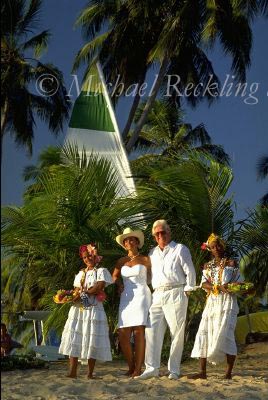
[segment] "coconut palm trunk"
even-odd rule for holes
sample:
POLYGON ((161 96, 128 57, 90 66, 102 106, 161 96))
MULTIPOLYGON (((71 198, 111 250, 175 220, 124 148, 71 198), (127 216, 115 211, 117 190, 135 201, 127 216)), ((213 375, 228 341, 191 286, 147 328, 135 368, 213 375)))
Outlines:
POLYGON ((146 74, 146 72, 145 70, 143 74, 142 74, 138 83, 136 95, 135 96, 132 105, 126 124, 122 133, 122 139, 124 140, 126 139, 132 124, 136 111, 140 102, 140 97, 141 99, 140 93, 140 89, 142 85, 144 82, 146 74))
POLYGON ((160 69, 151 94, 148 98, 142 114, 126 146, 126 149, 128 153, 130 152, 135 144, 144 125, 148 117, 148 115, 152 107, 164 78, 168 65, 169 61, 167 54, 166 54, 161 64, 160 69))

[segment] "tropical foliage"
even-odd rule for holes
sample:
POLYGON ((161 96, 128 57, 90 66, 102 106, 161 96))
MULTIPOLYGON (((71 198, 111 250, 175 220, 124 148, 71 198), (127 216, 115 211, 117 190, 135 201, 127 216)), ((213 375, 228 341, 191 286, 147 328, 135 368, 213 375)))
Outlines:
MULTIPOLYGON (((7 253, 10 253, 10 262, 16 265, 17 270, 23 265, 20 277, 8 278, 13 284, 20 284, 20 296, 25 298, 25 303, 19 303, 14 311, 18 311, 26 302, 30 291, 31 300, 39 300, 35 307, 40 307, 40 300, 43 296, 42 306, 51 304, 52 296, 58 288, 72 288, 74 275, 79 269, 80 263, 78 253, 79 244, 93 240, 101 244, 101 253, 103 244, 108 249, 114 249, 113 234, 110 226, 99 228, 99 224, 103 219, 102 213, 113 205, 117 189, 117 180, 114 172, 108 162, 92 157, 88 162, 84 153, 80 160, 77 149, 66 147, 63 154, 65 160, 55 173, 51 171, 37 179, 37 183, 40 182, 40 188, 35 195, 27 197, 22 207, 6 207, 3 211, 2 219, 3 223, 3 242, 7 253)), ((14 303, 11 298, 9 302, 15 308, 14 303)), ((28 307, 34 306, 28 302, 28 307)), ((114 253, 118 256, 118 251, 114 253)), ((108 254, 105 250, 104 255, 108 254)))
POLYGON ((47 48, 50 35, 48 29, 30 36, 35 31, 38 24, 42 0, 3 0, 1 4, 1 116, 1 144, 4 135, 9 132, 18 144, 26 147, 31 154, 32 144, 37 117, 48 124, 49 130, 56 134, 62 129, 69 115, 69 106, 63 81, 62 73, 51 63, 41 63, 39 59, 47 48), (41 86, 42 94, 38 93, 38 81, 41 86))
POLYGON ((267 247, 268 239, 268 208, 258 206, 249 216, 247 220, 243 222, 240 230, 238 230, 235 236, 240 245, 240 253, 242 254, 241 267, 247 280, 254 282, 256 288, 259 294, 263 293, 268 281, 268 245, 267 247))
MULTIPOLYGON (((204 254, 199 250, 199 245, 213 228, 226 237, 231 233, 232 219, 231 201, 225 197, 232 178, 231 170, 208 158, 205 163, 196 153, 189 154, 189 158, 165 159, 156 166, 148 166, 143 175, 136 178, 138 194, 137 198, 116 199, 118 184, 115 173, 108 162, 92 156, 88 161, 85 154, 79 156, 77 148, 66 145, 61 154, 61 164, 57 166, 57 170, 49 169, 36 177, 36 184, 40 183, 39 190, 32 192, 31 196, 26 196, 23 207, 4 207, 2 215, 2 240, 6 251, 4 276, 2 293, 6 296, 6 309, 13 312, 22 311, 22 307, 40 309, 44 308, 52 311, 46 327, 52 326, 60 332, 66 319, 69 304, 59 306, 52 303, 52 297, 59 288, 72 288, 74 276, 81 266, 78 254, 79 244, 94 240, 99 244, 100 253, 104 255, 104 265, 111 269, 122 252, 113 239, 122 229, 121 224, 145 228, 145 234, 148 239, 145 254, 153 244, 150 233, 151 223, 153 219, 166 218, 171 222, 174 238, 186 244, 191 248, 195 264, 199 267, 205 260, 204 254), (13 274, 7 274, 11 269, 13 274)), ((118 302, 118 298, 113 287, 108 290, 110 301, 106 305, 111 332, 115 331, 118 302)))
MULTIPOLYGON (((196 2, 188 1, 165 1, 147 0, 142 2, 137 0, 123 1, 91 0, 81 14, 77 21, 77 25, 81 26, 83 34, 87 42, 77 55, 74 65, 76 69, 83 61, 87 66, 85 78, 90 68, 88 68, 95 56, 99 57, 105 69, 108 81, 115 81, 118 75, 125 88, 123 95, 129 85, 138 82, 137 90, 123 136, 126 138, 141 97, 139 91, 145 80, 146 74, 153 64, 158 64, 159 68, 156 81, 140 117, 126 145, 128 151, 131 151, 137 140, 161 87, 167 83, 166 79, 173 76, 169 83, 173 84, 179 80, 177 87, 172 90, 171 96, 173 100, 180 101, 180 95, 189 85, 193 88, 200 83, 204 88, 208 82, 219 83, 205 49, 207 45, 212 46, 218 41, 226 54, 230 55, 232 62, 232 69, 238 80, 245 80, 246 70, 250 63, 250 56, 252 39, 251 26, 252 19, 259 13, 267 14, 267 1, 242 2, 234 0, 209 2, 201 0, 196 2)), ((211 94, 210 90, 204 95, 201 90, 185 97, 193 106, 205 98, 211 102, 217 95, 217 88, 211 94)))
MULTIPOLYGON (((133 198, 117 198, 118 184, 115 172, 107 161, 91 156, 88 160, 85 153, 79 155, 77 148, 68 144, 61 152, 55 159, 57 164, 53 167, 45 165, 42 173, 35 174, 35 184, 39 187, 26 196, 22 207, 4 207, 2 215, 2 242, 5 250, 3 270, 2 293, 5 299, 5 310, 14 313, 27 309, 46 309, 52 311, 46 323, 46 332, 51 326, 60 334, 66 319, 69 308, 69 304, 55 305, 51 299, 59 288, 71 289, 74 276, 82 266, 77 252, 80 244, 93 240, 97 242, 104 257, 104 266, 112 270, 116 259, 122 254, 122 250, 115 244, 114 237, 126 226, 139 227, 143 229, 147 240, 143 250, 145 254, 154 245, 151 234, 151 222, 162 217, 169 221, 174 239, 185 244, 190 248, 199 281, 203 263, 208 260, 209 255, 201 251, 200 245, 213 230, 225 238, 232 246, 235 252, 244 255, 242 264, 247 277, 255 283, 258 289, 258 293, 262 293, 268 278, 267 273, 267 209, 260 209, 236 231, 233 219, 233 205, 232 198, 228 197, 228 190, 232 181, 232 170, 226 165, 220 164, 210 156, 195 151, 171 156, 153 157, 140 168, 136 175, 137 196, 133 198)), ((117 312, 119 299, 113 286, 109 286, 108 291, 109 300, 105 305, 111 333, 116 331, 117 312)), ((196 323, 196 316, 202 309, 204 302, 204 293, 198 291, 190 297, 187 324, 187 336, 191 326, 196 323)), ((41 156, 46 159, 44 151, 41 156)), ((49 156, 52 149, 48 149, 49 156)))
MULTIPOLYGON (((193 149, 197 152, 204 154, 210 154, 217 162, 229 164, 230 160, 228 154, 227 155, 221 146, 212 144, 211 138, 203 124, 200 124, 192 129, 192 125, 183 121, 184 116, 182 110, 177 106, 164 101, 156 100, 148 116, 147 122, 144 125, 137 142, 138 150, 147 154, 153 151, 156 151, 165 156, 171 156, 175 154, 183 155, 193 149)), ((134 122, 138 121, 146 103, 142 102, 137 110, 134 122)))

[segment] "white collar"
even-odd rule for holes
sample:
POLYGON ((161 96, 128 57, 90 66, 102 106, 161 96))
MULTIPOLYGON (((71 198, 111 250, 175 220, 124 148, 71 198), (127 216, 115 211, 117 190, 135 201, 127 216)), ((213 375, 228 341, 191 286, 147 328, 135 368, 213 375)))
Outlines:
POLYGON ((170 249, 174 249, 176 247, 177 243, 173 241, 170 241, 163 249, 162 251, 160 247, 159 246, 159 244, 157 247, 161 253, 165 253, 166 252, 170 249))

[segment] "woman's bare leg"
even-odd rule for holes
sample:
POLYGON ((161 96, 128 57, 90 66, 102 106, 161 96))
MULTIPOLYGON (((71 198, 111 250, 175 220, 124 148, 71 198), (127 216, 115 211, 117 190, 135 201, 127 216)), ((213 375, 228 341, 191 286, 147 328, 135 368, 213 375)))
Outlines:
POLYGON ((199 373, 187 376, 188 379, 207 379, 206 368, 207 359, 205 358, 201 358, 199 359, 200 365, 200 371, 199 373))
POLYGON ((89 379, 93 379, 93 372, 95 365, 96 359, 91 358, 89 359, 88 360, 88 373, 87 378, 89 379))
POLYGON ((69 375, 68 373, 67 377, 72 378, 77 378, 77 371, 78 361, 78 357, 70 357, 69 360, 69 375))
POLYGON ((227 354, 226 357, 227 361, 227 365, 226 372, 224 377, 226 378, 224 379, 232 379, 232 372, 236 357, 235 355, 231 355, 227 354))
POLYGON ((129 370, 127 371, 126 375, 131 376, 135 369, 135 362, 134 360, 132 347, 130 341, 132 330, 131 326, 127 328, 121 328, 118 330, 120 346, 124 356, 127 362, 129 370))
POLYGON ((145 350, 145 326, 138 326, 134 327, 134 338, 135 348, 134 353, 135 351, 135 369, 132 375, 132 377, 141 375, 141 369, 144 362, 145 350))

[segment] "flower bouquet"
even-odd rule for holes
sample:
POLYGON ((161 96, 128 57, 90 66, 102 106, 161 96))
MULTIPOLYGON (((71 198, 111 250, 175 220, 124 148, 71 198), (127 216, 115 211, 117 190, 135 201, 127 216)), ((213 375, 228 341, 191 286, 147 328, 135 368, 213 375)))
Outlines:
POLYGON ((96 296, 96 300, 100 302, 104 302, 106 300, 107 296, 105 292, 104 291, 100 291, 96 296))
POLYGON ((83 291, 80 295, 80 299, 83 307, 86 308, 93 306, 96 306, 98 302, 102 302, 105 301, 107 296, 106 295, 104 291, 102 291, 95 295, 89 295, 88 293, 84 292, 83 291))
POLYGON ((58 290, 55 296, 53 296, 53 298, 54 302, 58 304, 62 304, 70 302, 72 302, 77 295, 77 290, 66 290, 60 289, 62 290, 58 290))
POLYGON ((253 295, 255 294, 255 291, 253 283, 249 282, 234 282, 228 284, 228 292, 238 295, 238 296, 253 295))

